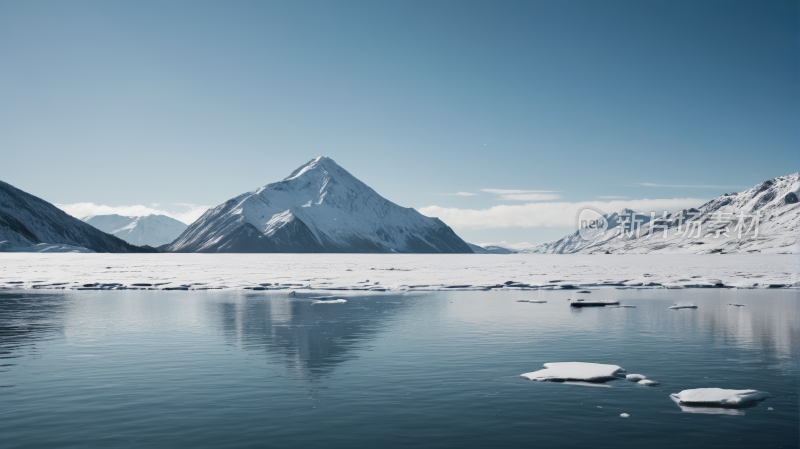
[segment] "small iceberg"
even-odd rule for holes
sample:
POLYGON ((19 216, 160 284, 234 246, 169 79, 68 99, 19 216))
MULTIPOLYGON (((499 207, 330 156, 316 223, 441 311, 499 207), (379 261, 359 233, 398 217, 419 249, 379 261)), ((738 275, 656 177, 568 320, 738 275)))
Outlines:
POLYGON ((696 389, 684 390, 679 393, 669 395, 681 405, 736 407, 744 406, 756 402, 766 399, 771 395, 767 392, 755 390, 737 390, 714 388, 700 388, 696 389))
POLYGON ((625 418, 626 418, 630 417, 630 415, 626 413, 622 413, 621 412, 620 417, 625 418))
POLYGON ((584 307, 601 307, 611 305, 619 305, 618 301, 607 300, 589 301, 585 301, 580 299, 570 303, 571 307, 581 308, 584 307))
POLYGON ((543 365, 545 369, 533 372, 521 374, 520 377, 530 380, 562 382, 569 381, 598 382, 603 382, 616 379, 625 378, 625 369, 615 365, 611 365, 579 362, 561 362, 557 363, 546 363, 543 365))
POLYGON ((337 299, 333 300, 318 300, 313 302, 312 304, 339 304, 348 302, 344 299, 337 299))
POLYGON ((644 379, 637 382, 638 385, 647 386, 655 386, 660 385, 660 383, 656 381, 648 379, 644 379))
POLYGON ((638 382, 642 380, 646 379, 646 376, 639 374, 629 374, 627 375, 626 376, 626 380, 634 382, 638 382))
POLYGON ((682 302, 678 303, 676 303, 672 306, 668 308, 670 309, 695 309, 698 307, 692 302, 682 302))

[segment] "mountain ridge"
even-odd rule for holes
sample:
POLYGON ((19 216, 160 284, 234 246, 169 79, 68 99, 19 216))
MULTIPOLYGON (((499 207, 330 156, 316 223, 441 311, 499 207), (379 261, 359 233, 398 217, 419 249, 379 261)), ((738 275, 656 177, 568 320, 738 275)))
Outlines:
POLYGON ((0 242, 7 241, 9 248, 28 248, 42 243, 67 245, 86 248, 92 251, 120 253, 129 252, 157 252, 152 248, 144 248, 132 245, 114 236, 107 234, 76 218, 69 215, 49 202, 21 190, 7 183, 0 181, 0 242))
POLYGON ((165 215, 154 214, 142 216, 126 216, 115 214, 106 215, 95 215, 79 218, 83 221, 106 233, 113 235, 131 244, 139 246, 145 245, 156 247, 171 243, 189 226, 181 222, 165 215))
POLYGON ((770 179, 740 193, 726 193, 705 203, 697 208, 684 209, 670 214, 663 220, 661 211, 657 211, 656 222, 652 224, 649 212, 626 219, 628 224, 634 219, 641 220, 638 236, 620 238, 620 224, 624 216, 633 211, 629 210, 603 214, 609 225, 604 235, 593 240, 584 240, 578 231, 557 240, 536 245, 520 252, 538 254, 606 254, 681 253, 701 254, 749 252, 800 253, 797 236, 800 231, 800 172, 770 179), (740 214, 751 218, 744 219, 745 226, 750 226, 756 214, 760 214, 757 237, 753 229, 742 238, 730 231, 739 226, 740 214), (687 234, 687 220, 690 216, 700 229, 694 228, 687 234), (668 238, 663 238, 665 224, 668 238), (727 229, 727 232, 717 232, 717 229, 727 229), (695 233, 702 235, 693 239, 695 233))
POLYGON ((312 253, 331 252, 351 253, 472 253, 470 247, 439 219, 424 216, 412 208, 404 208, 382 197, 331 159, 320 156, 299 167, 281 181, 268 184, 237 196, 209 210, 164 249, 175 252, 307 252, 312 253))

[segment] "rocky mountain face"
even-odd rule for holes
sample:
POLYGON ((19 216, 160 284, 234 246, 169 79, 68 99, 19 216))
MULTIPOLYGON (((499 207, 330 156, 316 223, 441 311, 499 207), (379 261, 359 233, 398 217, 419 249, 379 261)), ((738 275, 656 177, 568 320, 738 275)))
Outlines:
POLYGON ((97 252, 123 253, 128 252, 154 252, 153 248, 143 248, 132 245, 114 236, 107 234, 80 220, 67 214, 52 204, 1 181, 0 182, 0 242, 9 242, 0 246, 13 252, 17 248, 26 248, 43 243, 54 244, 62 244, 84 248, 97 252))
POLYGON ((165 215, 131 216, 122 216, 114 214, 108 215, 97 215, 80 218, 85 222, 104 232, 120 238, 131 244, 139 246, 145 245, 156 247, 173 242, 188 226, 181 222, 165 215))
POLYGON ((727 193, 704 204, 696 209, 686 209, 664 216, 663 211, 633 211, 628 209, 604 215, 608 225, 603 234, 587 241, 578 231, 556 241, 541 244, 522 252, 529 253, 556 254, 582 253, 591 254, 692 253, 745 253, 752 252, 775 253, 799 253, 797 236, 800 231, 800 174, 796 173, 768 180, 740 193, 727 193))
POLYGON ((240 252, 257 253, 266 252, 311 253, 333 252, 340 253, 472 253, 470 247, 439 219, 424 216, 412 208, 403 208, 385 199, 329 158, 319 157, 298 168, 286 179, 240 195, 208 211, 190 226, 173 242, 162 249, 177 252, 240 252))

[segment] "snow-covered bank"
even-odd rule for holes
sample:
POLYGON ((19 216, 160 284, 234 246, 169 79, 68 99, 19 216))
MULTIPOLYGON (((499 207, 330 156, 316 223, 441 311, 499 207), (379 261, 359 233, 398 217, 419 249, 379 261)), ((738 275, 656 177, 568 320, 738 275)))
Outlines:
POLYGON ((112 284, 105 288, 142 288, 201 289, 205 288, 264 289, 281 288, 327 290, 475 290, 562 289, 603 287, 614 288, 800 288, 800 258, 795 255, 736 254, 724 255, 540 255, 520 254, 498 255, 348 254, 96 254, 0 253, 0 288, 97 288, 89 284, 112 284))

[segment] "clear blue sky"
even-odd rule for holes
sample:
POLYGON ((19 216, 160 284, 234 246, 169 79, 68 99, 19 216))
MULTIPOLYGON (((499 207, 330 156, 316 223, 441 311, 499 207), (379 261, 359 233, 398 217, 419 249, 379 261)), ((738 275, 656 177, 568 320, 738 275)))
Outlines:
MULTIPOLYGON (((54 203, 90 202, 112 206, 181 203, 216 205, 240 193, 280 179, 313 157, 328 155, 388 199, 404 206, 479 209, 514 203, 480 189, 556 191, 560 201, 578 202, 613 196, 641 198, 709 198, 780 175, 798 172, 800 107, 797 1, 378 1, 112 1, 4 1, 0 3, 0 179, 54 203), (637 183, 720 187, 645 187, 637 183), (435 195, 458 192, 477 193, 473 196, 435 195)), ((469 241, 542 241, 565 233, 559 227, 459 230, 469 241)))

